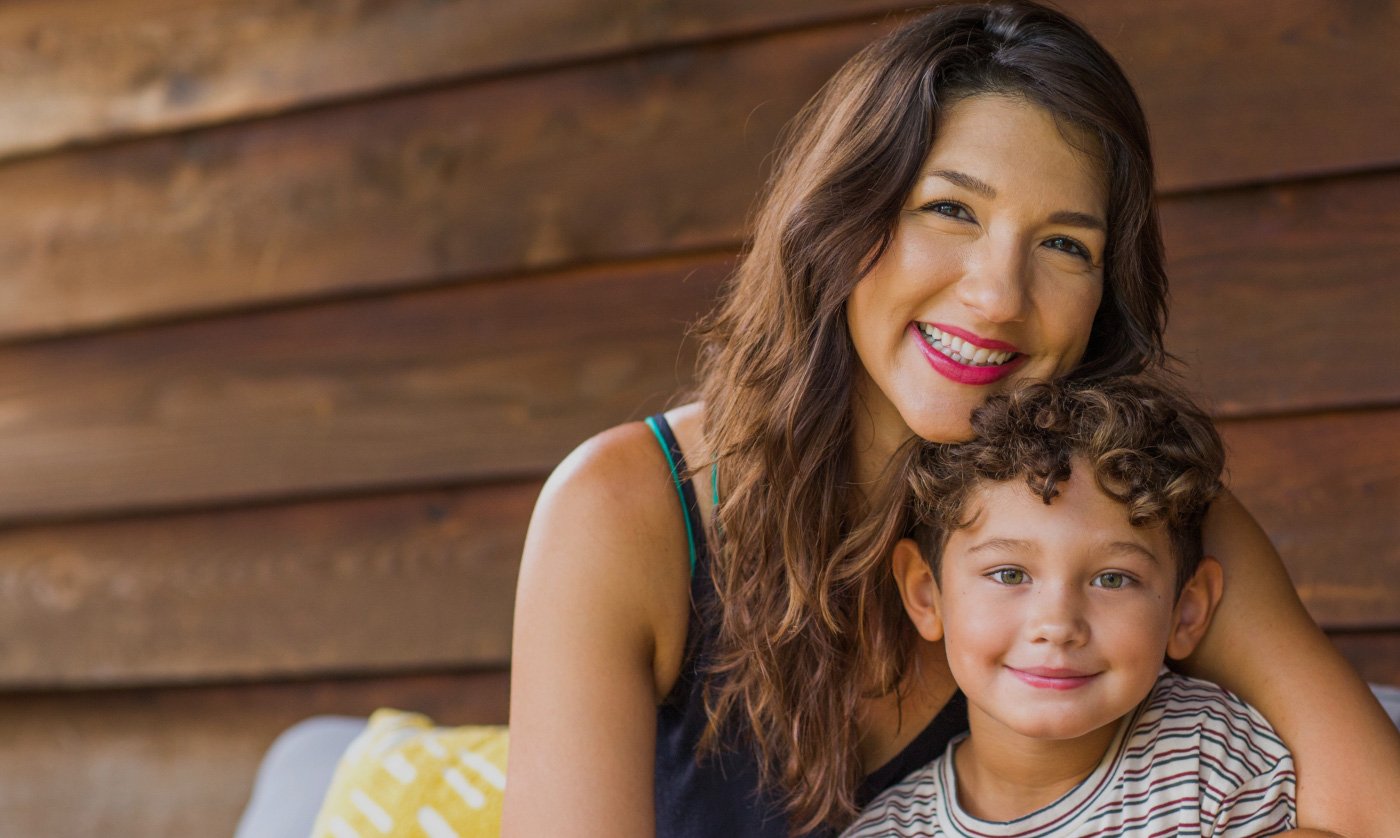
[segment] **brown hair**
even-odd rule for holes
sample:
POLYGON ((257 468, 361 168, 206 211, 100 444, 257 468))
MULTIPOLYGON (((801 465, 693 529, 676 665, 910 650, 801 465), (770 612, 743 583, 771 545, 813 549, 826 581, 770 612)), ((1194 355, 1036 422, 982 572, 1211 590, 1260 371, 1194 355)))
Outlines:
POLYGON ((1108 180, 1108 225, 1103 297, 1076 378, 1131 373, 1161 361, 1166 292, 1147 126, 1130 84, 1112 58, 1084 29, 1058 12, 1027 2, 947 5, 908 22, 852 57, 791 123, 753 227, 751 242, 718 307, 701 326, 700 395, 705 402, 705 439, 714 456, 723 495, 710 524, 716 551, 712 572, 719 600, 704 617, 718 634, 706 658, 708 729, 702 753, 733 743, 756 750, 762 782, 779 793, 796 832, 845 821, 855 812, 855 790, 862 775, 851 711, 862 696, 886 694, 902 683, 912 645, 891 579, 869 546, 883 536, 851 478, 852 392, 858 366, 845 321, 845 300, 891 242, 895 221, 936 134, 943 110, 961 97, 983 93, 1020 94, 1093 137, 1108 180))
POLYGON ((1117 379, 1099 383, 1035 382, 991 398, 972 413, 973 440, 956 444, 916 443, 906 469, 909 523, 935 576, 939 574, 942 550, 953 530, 970 525, 969 507, 978 486, 1021 479, 1048 505, 1058 493, 1057 485, 1070 477, 1075 458, 1085 462, 1101 491, 1123 504, 1132 526, 1165 525, 1176 560, 1178 594, 1194 573, 1202 557, 1201 526, 1209 504, 1220 491, 1224 448, 1209 418, 1181 394, 1145 380, 1117 379))

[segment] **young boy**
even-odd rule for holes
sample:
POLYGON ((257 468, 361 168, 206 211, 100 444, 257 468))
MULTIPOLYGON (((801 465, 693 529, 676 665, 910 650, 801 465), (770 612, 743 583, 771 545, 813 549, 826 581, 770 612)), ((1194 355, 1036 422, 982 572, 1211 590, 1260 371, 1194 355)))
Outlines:
POLYGON ((944 642, 952 674, 968 700, 970 734, 951 743, 943 755, 873 801, 844 836, 900 836, 1269 835, 1295 827, 1293 760, 1261 715, 1214 684, 1170 673, 1162 664, 1189 655, 1203 636, 1223 591, 1221 566, 1202 554, 1200 528, 1207 506, 1220 487, 1223 447, 1208 418, 1187 402, 1149 384, 1127 380, 1096 386, 1039 383, 993 399, 973 414, 974 440, 951 446, 924 445, 915 453, 908 476, 914 500, 908 511, 915 540, 903 539, 894 550, 893 569, 908 615, 923 638, 944 642))

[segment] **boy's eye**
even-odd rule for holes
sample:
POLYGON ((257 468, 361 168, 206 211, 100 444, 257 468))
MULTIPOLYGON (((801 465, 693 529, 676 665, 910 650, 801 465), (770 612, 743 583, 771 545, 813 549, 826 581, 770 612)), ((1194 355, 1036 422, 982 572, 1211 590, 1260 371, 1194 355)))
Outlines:
POLYGON ((1123 587, 1127 584, 1128 580, 1125 574, 1113 572, 1106 572, 1098 575, 1094 580, 1093 584, 1099 587, 1110 589, 1118 589, 1123 587))
POLYGON ((1026 579, 1026 574, 1023 570, 1012 568, 1003 568, 992 572, 990 576, 997 582, 1008 585, 1021 585, 1026 579))

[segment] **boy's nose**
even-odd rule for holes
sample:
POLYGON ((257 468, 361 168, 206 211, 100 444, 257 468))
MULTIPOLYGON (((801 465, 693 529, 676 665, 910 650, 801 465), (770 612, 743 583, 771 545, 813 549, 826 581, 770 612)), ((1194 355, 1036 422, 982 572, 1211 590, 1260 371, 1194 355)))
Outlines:
POLYGON ((1072 646, 1082 644, 1088 637, 1088 625, 1077 597, 1073 592, 1053 589, 1043 589, 1036 594, 1036 603, 1028 626, 1033 642, 1072 646))

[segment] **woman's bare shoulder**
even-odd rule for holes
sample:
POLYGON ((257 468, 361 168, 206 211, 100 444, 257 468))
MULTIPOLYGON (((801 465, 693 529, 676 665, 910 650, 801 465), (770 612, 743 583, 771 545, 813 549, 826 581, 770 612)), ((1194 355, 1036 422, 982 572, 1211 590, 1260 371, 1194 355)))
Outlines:
POLYGON ((588 601, 592 628, 616 631, 619 638, 631 637, 644 651, 656 679, 656 689, 663 695, 679 669, 689 611, 689 555, 684 518, 666 457, 650 427, 639 421, 613 427, 587 440, 563 460, 545 484, 530 523, 520 574, 523 607, 555 602, 560 595, 588 601))
MULTIPOLYGON (((674 524, 680 523, 677 501, 667 458, 656 435, 646 423, 638 421, 615 426, 586 440, 571 452, 552 473, 541 494, 541 503, 579 507, 596 517, 599 524, 618 523, 674 535, 674 524)), ((683 447, 698 427, 698 411, 688 405, 666 414, 683 447)), ((629 534, 636 535, 638 530, 629 528, 629 534)))

